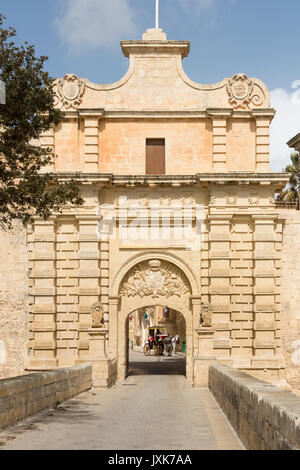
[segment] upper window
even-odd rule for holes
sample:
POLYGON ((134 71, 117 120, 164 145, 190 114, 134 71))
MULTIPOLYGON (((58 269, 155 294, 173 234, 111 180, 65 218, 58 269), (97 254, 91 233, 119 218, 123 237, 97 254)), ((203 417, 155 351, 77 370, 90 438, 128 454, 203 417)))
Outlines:
POLYGON ((165 139, 146 139, 146 174, 150 174, 157 175, 165 174, 165 139))

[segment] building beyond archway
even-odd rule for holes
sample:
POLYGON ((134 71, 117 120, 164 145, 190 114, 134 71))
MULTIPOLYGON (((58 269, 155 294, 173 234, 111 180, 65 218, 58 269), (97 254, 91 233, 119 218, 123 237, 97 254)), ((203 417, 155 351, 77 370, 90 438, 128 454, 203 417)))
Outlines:
POLYGON ((166 306, 157 305, 153 305, 135 311, 130 314, 127 320, 126 325, 128 343, 127 352, 127 375, 186 375, 186 353, 186 329, 184 316, 180 312, 173 310, 166 306), (169 340, 178 335, 179 339, 179 344, 176 343, 176 354, 175 354, 171 343, 163 343, 163 350, 152 340, 148 341, 150 337, 154 338, 160 334, 164 335, 169 334, 169 340))

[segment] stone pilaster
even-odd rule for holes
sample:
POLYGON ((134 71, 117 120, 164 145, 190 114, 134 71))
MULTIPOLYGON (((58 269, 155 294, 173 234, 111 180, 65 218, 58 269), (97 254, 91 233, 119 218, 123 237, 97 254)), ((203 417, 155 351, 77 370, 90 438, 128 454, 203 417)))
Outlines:
POLYGON ((55 133, 54 128, 52 128, 45 132, 44 132, 40 138, 40 142, 42 147, 47 149, 49 148, 50 149, 50 153, 53 154, 53 159, 52 163, 42 168, 41 171, 42 173, 53 172, 55 168, 54 162, 55 146, 55 133))
POLYGON ((275 113, 270 110, 270 116, 266 115, 261 115, 260 111, 252 111, 252 114, 256 120, 256 171, 260 172, 269 171, 270 169, 270 124, 275 113))
POLYGON ((109 300, 109 351, 112 356, 117 356, 118 352, 118 310, 120 299, 120 297, 110 297, 109 300))
POLYGON ((105 111, 96 109, 94 110, 80 110, 79 113, 80 118, 83 118, 84 122, 84 172, 90 173, 98 171, 99 167, 99 120, 105 111))
POLYGON ((30 351, 27 365, 29 370, 37 370, 51 368, 57 366, 56 348, 57 348, 56 335, 56 296, 57 292, 56 287, 56 225, 54 219, 46 221, 36 220, 34 226, 34 230, 29 236, 28 240, 30 243, 29 249, 30 272, 30 280, 29 284, 31 300, 29 309, 30 313, 30 326, 31 338, 29 347, 30 351))
POLYGON ((195 357, 194 364, 194 386, 197 388, 208 387, 209 377, 209 365, 217 361, 214 355, 214 340, 215 330, 212 328, 208 328, 202 327, 197 329, 196 328, 197 340, 197 353, 195 357))
MULTIPOLYGON (((105 328, 88 328, 89 342, 89 354, 84 361, 92 365, 92 379, 93 387, 106 389, 110 387, 114 381, 114 377, 112 377, 112 361, 108 358, 107 353, 107 338, 108 330, 105 328)), ((83 360, 78 360, 77 363, 80 364, 83 360)))
POLYGON ((234 362, 234 367, 250 367, 252 355, 253 329, 253 240, 252 225, 250 216, 244 215, 236 216, 232 225, 231 245, 232 249, 231 258, 231 314, 232 358, 234 362))
POLYGON ((276 343, 275 339, 276 323, 276 309, 277 311, 276 296, 278 293, 278 289, 276 285, 276 260, 278 256, 275 247, 275 227, 277 216, 272 214, 268 215, 259 215, 253 216, 254 222, 254 284, 253 291, 255 302, 255 312, 254 331, 253 348, 254 356, 252 360, 252 367, 265 368, 272 366, 276 368, 279 365, 276 360, 276 343))
POLYGON ((78 340, 78 261, 75 256, 78 250, 78 225, 76 219, 72 216, 59 217, 57 224, 57 348, 58 366, 63 367, 74 366, 74 361, 77 356, 78 340))
MULTIPOLYGON (((193 335, 193 347, 192 349, 194 353, 192 359, 186 363, 188 367, 188 362, 191 364, 190 369, 192 370, 187 371, 187 376, 193 384, 195 380, 194 371, 195 373, 195 356, 197 356, 198 346, 198 338, 197 329, 200 325, 201 311, 201 305, 203 301, 206 301, 206 296, 200 297, 202 296, 191 296, 192 314, 192 319, 193 325, 186 325, 186 340, 188 343, 187 338, 191 331, 193 335)), ((187 351, 187 357, 192 354, 192 351, 187 351)))
MULTIPOLYGON (((109 234, 103 232, 101 233, 100 248, 100 274, 101 278, 100 281, 101 287, 100 285, 101 293, 101 303, 105 314, 108 318, 110 323, 109 308, 109 234)), ((108 227, 105 228, 108 230, 108 227)))
POLYGON ((88 331, 91 326, 91 309, 94 304, 101 302, 101 291, 100 284, 101 280, 100 259, 100 246, 98 234, 98 225, 99 221, 97 216, 77 216, 79 233, 78 266, 78 273, 79 283, 78 288, 79 302, 78 306, 79 320, 79 358, 82 359, 92 354, 89 350, 89 344, 90 338, 88 331))
POLYGON ((216 171, 226 171, 227 149, 227 119, 231 114, 231 110, 216 110, 208 109, 207 112, 210 117, 212 121, 213 152, 212 169, 216 171))
POLYGON ((216 331, 214 338, 214 343, 215 355, 225 361, 230 361, 232 343, 230 331, 231 311, 231 279, 230 275, 231 271, 231 215, 209 215, 210 226, 209 241, 209 271, 208 275, 209 283, 209 301, 213 308, 213 326, 216 331))

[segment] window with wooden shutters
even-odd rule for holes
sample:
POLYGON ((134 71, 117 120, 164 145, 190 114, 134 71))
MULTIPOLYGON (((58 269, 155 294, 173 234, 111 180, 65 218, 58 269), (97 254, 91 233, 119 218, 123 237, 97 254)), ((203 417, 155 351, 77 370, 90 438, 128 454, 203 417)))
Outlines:
POLYGON ((165 174, 165 139, 146 139, 146 174, 155 174, 153 175, 165 174))

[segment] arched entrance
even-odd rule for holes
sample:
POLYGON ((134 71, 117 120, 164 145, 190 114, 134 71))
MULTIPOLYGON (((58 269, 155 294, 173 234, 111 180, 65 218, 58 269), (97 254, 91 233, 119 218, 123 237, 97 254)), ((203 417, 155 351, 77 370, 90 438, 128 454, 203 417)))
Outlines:
POLYGON ((173 310, 166 306, 157 305, 153 305, 143 309, 137 310, 131 313, 127 320, 127 338, 128 342, 127 355, 127 375, 181 375, 186 376, 186 331, 185 320, 183 316, 180 312, 173 310), (179 344, 168 342, 171 338, 175 338, 176 334, 180 340, 179 344), (176 345, 176 354, 174 354, 173 344, 176 345), (165 341, 161 340, 165 337, 165 341))
POLYGON ((116 353, 118 359, 117 376, 118 381, 124 380, 127 374, 128 362, 128 327, 127 319, 132 312, 153 305, 166 306, 175 311, 179 311, 184 317, 186 328, 186 379, 193 384, 194 374, 194 348, 196 343, 195 328, 199 325, 200 311, 200 297, 195 277, 186 264, 178 258, 162 253, 148 253, 132 259, 119 271, 112 283, 112 296, 110 297, 109 350, 116 353))

